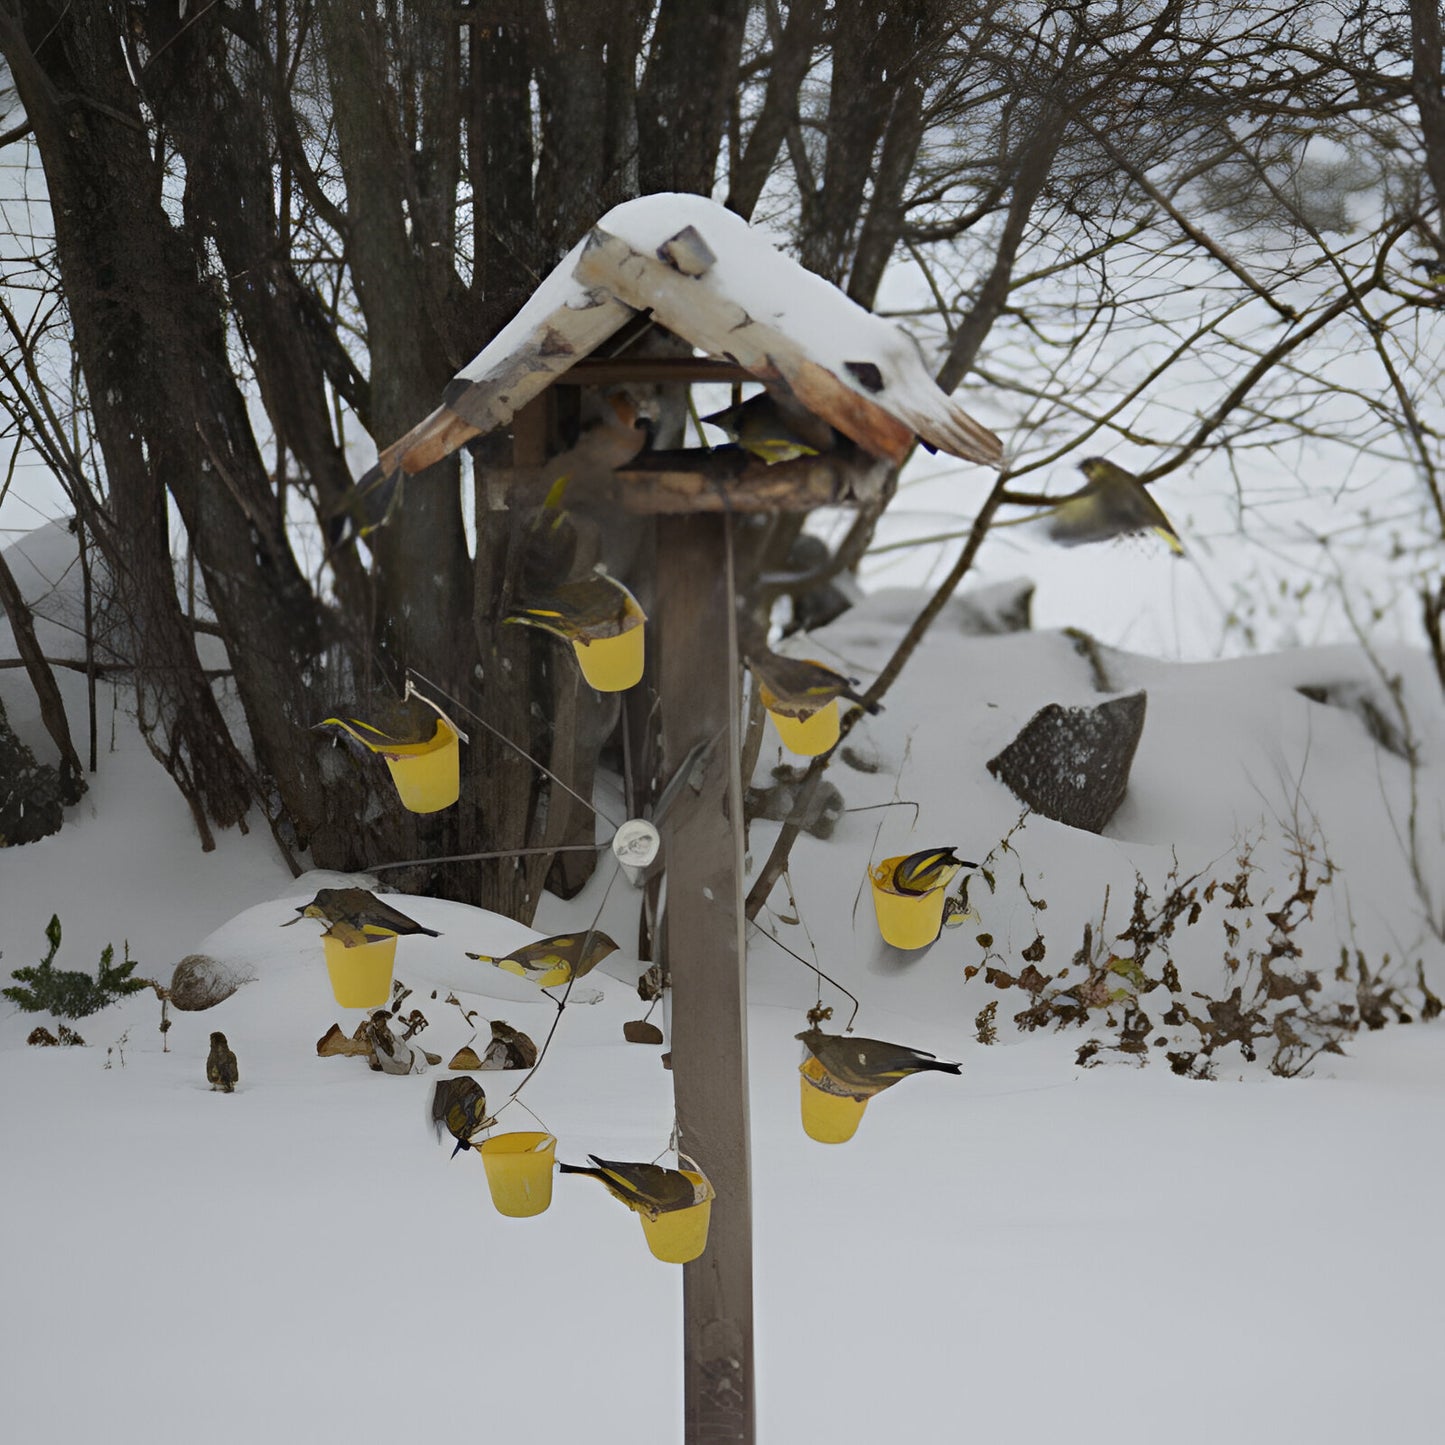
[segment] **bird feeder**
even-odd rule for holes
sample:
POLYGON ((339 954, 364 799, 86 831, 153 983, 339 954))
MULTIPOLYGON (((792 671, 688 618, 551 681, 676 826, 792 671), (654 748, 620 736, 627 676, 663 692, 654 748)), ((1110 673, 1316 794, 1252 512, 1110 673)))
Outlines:
POLYGON ((838 740, 840 733, 838 700, 834 697, 816 710, 799 717, 775 710, 777 700, 766 687, 759 684, 760 698, 784 745, 788 750, 801 756, 814 756, 827 752, 838 740))
POLYGON ((699 1172, 680 1170, 700 1190, 701 1196, 693 1204, 655 1214, 638 1205, 629 1205, 638 1213, 649 1250, 657 1258, 667 1263, 686 1264, 699 1257, 706 1248, 714 1190, 711 1185, 699 1172))
POLYGON ((615 636, 588 640, 584 638, 573 639, 572 645, 583 675, 589 685, 601 693, 625 691, 638 683, 643 675, 645 655, 645 615, 634 597, 628 593, 624 630, 615 636))
MULTIPOLYGON (((804 270, 728 209, 702 196, 659 194, 624 202, 603 216, 483 350, 446 387, 435 410, 386 448, 357 488, 380 501, 470 440, 511 428, 512 465, 479 468, 477 533, 498 536, 507 511, 526 534, 564 476, 572 479, 559 505, 580 518, 612 508, 658 518, 652 575, 637 577, 638 590, 661 624, 655 662, 663 758, 671 770, 702 746, 696 780, 679 794, 667 824, 669 908, 664 942, 674 980, 674 1081, 681 1134, 705 1136, 714 1151, 722 1206, 706 1269, 691 1273, 684 1301, 689 1416, 708 1407, 693 1398, 700 1380, 715 1395, 734 1390, 742 1412, 751 1412, 751 1264, 743 957, 737 920, 741 850, 717 820, 736 792, 736 617, 720 581, 730 560, 726 518, 874 504, 888 496, 897 470, 918 442, 995 469, 1003 458, 1000 440, 938 387, 917 347, 890 322, 868 314, 827 281, 804 270), (805 449, 783 461, 775 448, 750 445, 739 426, 737 445, 681 445, 661 429, 627 461, 583 465, 583 428, 607 388, 629 388, 639 397, 697 383, 752 388, 795 404, 821 423, 805 449)), ((710 1201, 643 1220, 654 1255, 679 1262, 696 1257, 706 1244, 710 1201)), ((585 552, 559 562, 555 583, 595 559, 585 552)), ((827 720, 813 718, 803 752, 816 751, 827 720)), ((583 669, 603 661, 594 642, 576 652, 583 669)), ((577 841, 594 840, 590 816, 577 841)))
POLYGON ((802 1120, 805 1133, 814 1140, 825 1143, 843 1143, 852 1138, 860 1123, 868 1101, 851 1093, 825 1069, 817 1059, 809 1057, 800 1067, 802 1120))
POLYGON ((511 1217, 530 1217, 544 1212, 551 1203, 556 1140, 550 1133, 519 1131, 493 1136, 476 1146, 483 1163, 493 1204, 499 1213, 511 1217))
POLYGON ((397 939, 395 935, 387 935, 349 946, 338 937, 323 933, 322 940, 329 977, 337 1004, 344 1008, 372 1009, 390 1003, 397 939))
POLYGON ((903 893, 894 887, 892 881, 897 866, 903 859, 901 855, 883 861, 871 869, 869 876, 879 930, 885 942, 900 949, 913 950, 929 946, 938 936, 942 926, 947 882, 921 894, 903 893))
POLYGON ((376 749, 384 758, 403 806, 412 813, 425 814, 438 812, 454 804, 459 796, 459 734, 445 721, 439 719, 433 737, 425 742, 414 744, 398 744, 376 749))

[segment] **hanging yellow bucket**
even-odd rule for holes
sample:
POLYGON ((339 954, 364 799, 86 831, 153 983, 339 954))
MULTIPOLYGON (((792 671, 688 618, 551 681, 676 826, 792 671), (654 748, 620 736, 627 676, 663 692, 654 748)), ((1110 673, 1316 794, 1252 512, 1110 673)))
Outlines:
POLYGON ((584 677, 591 687, 601 692, 614 692, 626 690, 642 680, 645 660, 645 615, 637 601, 629 596, 626 606, 626 629, 616 636, 588 641, 580 638, 574 639, 572 644, 584 677))
POLYGON ((379 1008, 390 1002, 397 939, 395 935, 388 935, 348 948, 339 938, 323 935, 322 940, 329 976, 337 1004, 344 1008, 379 1008))
POLYGON ((838 740, 840 733, 838 701, 835 697, 805 717, 796 717, 774 711, 776 699, 766 687, 760 685, 760 697, 784 745, 789 751, 802 756, 814 756, 827 752, 838 740))
POLYGON ((493 1203, 499 1213, 512 1217, 527 1217, 543 1213, 551 1204, 556 1141, 555 1136, 540 1132, 514 1132, 494 1136, 477 1146, 484 1166, 493 1203))
POLYGON ((815 1141, 832 1144, 846 1142, 854 1136, 869 1102, 842 1091, 842 1086, 829 1075, 818 1060, 811 1057, 800 1066, 802 1123, 806 1134, 815 1141))
POLYGON ((656 1258, 668 1263, 685 1264, 699 1257, 705 1251, 710 1221, 710 1214, 714 1191, 702 1174, 686 1169, 680 1171, 696 1186, 703 1186, 704 1196, 692 1205, 660 1213, 654 1218, 643 1209, 633 1206, 638 1214, 649 1249, 656 1258))
POLYGON ((886 942, 899 949, 919 949, 933 943, 941 930, 946 892, 945 883, 920 896, 896 891, 891 882, 895 868, 904 855, 883 860, 870 870, 871 889, 880 933, 886 942))
POLYGON ((446 721, 439 719, 433 736, 429 741, 413 744, 390 744, 381 750, 403 806, 414 813, 423 814, 440 811, 455 803, 459 796, 459 735, 446 721))

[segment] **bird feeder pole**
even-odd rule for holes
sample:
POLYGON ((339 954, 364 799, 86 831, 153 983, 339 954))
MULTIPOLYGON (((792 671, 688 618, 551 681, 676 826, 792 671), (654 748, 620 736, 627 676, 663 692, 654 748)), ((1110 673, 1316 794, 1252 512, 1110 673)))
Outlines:
POLYGON ((698 514, 658 518, 657 544, 658 683, 665 778, 685 766, 690 769, 661 822, 667 870, 663 942, 672 988, 672 1062, 680 1149, 698 1160, 716 1190, 707 1250, 684 1268, 684 1445, 755 1441, 750 1158, 748 1110, 741 777, 739 771, 739 660, 731 593, 726 516, 698 514))

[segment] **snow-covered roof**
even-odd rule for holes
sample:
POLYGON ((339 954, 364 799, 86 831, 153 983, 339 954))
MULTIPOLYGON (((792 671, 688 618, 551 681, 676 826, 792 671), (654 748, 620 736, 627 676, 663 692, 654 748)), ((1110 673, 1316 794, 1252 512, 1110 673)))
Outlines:
POLYGON ((731 359, 764 381, 790 392, 810 410, 876 456, 899 462, 916 436, 934 448, 993 467, 1002 457, 1001 441, 940 390, 913 340, 898 327, 864 310, 830 283, 799 265, 727 208, 695 194, 659 193, 617 205, 567 254, 516 315, 452 381, 437 412, 382 454, 377 470, 417 472, 473 435, 504 425, 527 402, 642 311, 706 355, 731 359))

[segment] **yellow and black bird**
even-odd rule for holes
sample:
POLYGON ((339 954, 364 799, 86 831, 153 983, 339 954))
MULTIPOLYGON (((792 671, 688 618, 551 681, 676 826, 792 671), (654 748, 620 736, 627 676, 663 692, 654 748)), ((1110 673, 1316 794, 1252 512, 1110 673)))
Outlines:
POLYGON ((705 1179, 700 1184, 681 1171, 653 1164, 610 1161, 589 1154, 593 1167, 559 1164, 559 1172, 584 1175, 599 1180, 613 1196, 631 1208, 654 1219, 661 1214, 689 1207, 712 1197, 712 1189, 705 1179))
POLYGON ((444 1131, 456 1140, 451 1158, 461 1151, 473 1148, 472 1137, 491 1122, 488 1116, 486 1096, 480 1085, 469 1077, 454 1077, 437 1081, 433 1093, 431 1107, 431 1119, 438 1139, 442 1138, 444 1131))
MULTIPOLYGON (((350 709, 345 709, 315 725, 312 731, 327 731, 340 738, 355 753, 362 756, 373 753, 385 754, 389 745, 408 746, 431 741, 443 720, 436 709, 413 694, 405 699, 374 697, 355 710, 368 712, 371 722, 352 715, 350 709)), ((452 730, 461 735, 460 730, 453 726, 452 730)))
POLYGON ((618 636, 646 618, 629 589, 605 572, 596 571, 589 576, 559 585, 548 591, 534 591, 514 604, 504 621, 538 627, 554 633, 567 641, 588 643, 618 636))
POLYGON ((770 711, 790 717, 808 717, 839 697, 859 704, 872 715, 882 711, 881 704, 868 701, 853 689, 858 680, 839 673, 817 662, 779 655, 759 646, 747 651, 746 663, 766 693, 764 701, 770 711))
POLYGON ((1048 514, 1045 529, 1051 540, 1067 546, 1090 544, 1128 535, 1151 533, 1161 538, 1175 555, 1184 555, 1184 547, 1172 524, 1138 477, 1105 458, 1091 457, 1078 464, 1088 482, 1084 488, 1060 499, 1048 514))
POLYGON ((329 924, 327 932, 351 946, 371 938, 420 934, 432 937, 441 937, 439 932, 425 927, 389 905, 366 889, 365 888, 321 889, 311 902, 296 909, 298 917, 280 926, 290 926, 303 918, 316 918, 329 924))
POLYGON ((206 1068, 207 1078, 213 1089, 228 1093, 233 1092, 239 1080, 238 1066, 236 1056, 229 1046, 224 1032, 215 1031, 210 1034, 210 1048, 206 1068))
POLYGON ((582 977, 618 948, 618 944, 602 931, 593 929, 581 933, 551 936, 524 946, 501 958, 468 952, 466 957, 489 963, 516 976, 531 980, 543 988, 554 987, 582 977))
POLYGON ((812 1028, 796 1036, 832 1079, 855 1098, 867 1099, 911 1075, 929 1070, 961 1075, 961 1064, 940 1060, 932 1054, 903 1045, 870 1038, 831 1034, 812 1028))
POLYGON ((895 892, 909 896, 921 896, 947 884, 963 868, 976 868, 978 864, 957 857, 952 846, 920 850, 900 859, 893 869, 889 883, 895 892))
POLYGON ((734 442, 769 465, 806 456, 817 456, 834 445, 834 432, 827 423, 790 398, 766 390, 753 397, 707 416, 703 420, 719 428, 734 442))

